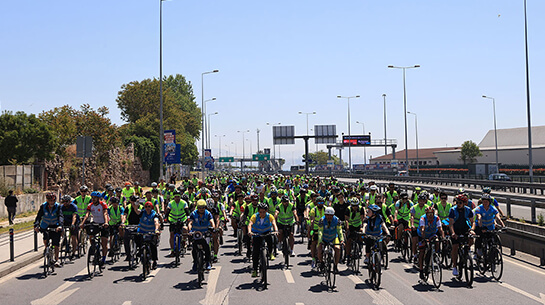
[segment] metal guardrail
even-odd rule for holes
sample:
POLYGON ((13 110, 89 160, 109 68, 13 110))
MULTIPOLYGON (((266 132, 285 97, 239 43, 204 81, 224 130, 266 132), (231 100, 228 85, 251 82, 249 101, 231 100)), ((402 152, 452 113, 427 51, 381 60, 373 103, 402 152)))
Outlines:
POLYGON ((513 193, 540 195, 545 195, 545 184, 537 183, 506 181, 479 180, 473 179, 459 179, 436 177, 403 176, 372 175, 345 173, 336 173, 335 177, 354 178, 359 178, 379 180, 385 180, 399 182, 423 183, 447 186, 470 187, 478 188, 480 189, 487 186, 493 189, 501 190, 513 193))

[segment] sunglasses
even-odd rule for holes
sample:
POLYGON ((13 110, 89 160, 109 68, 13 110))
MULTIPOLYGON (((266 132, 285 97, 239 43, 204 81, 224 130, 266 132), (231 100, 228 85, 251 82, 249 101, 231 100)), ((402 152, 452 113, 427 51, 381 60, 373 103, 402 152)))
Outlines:
POLYGON ((447 199, 447 197, 440 197, 440 199, 447 199))

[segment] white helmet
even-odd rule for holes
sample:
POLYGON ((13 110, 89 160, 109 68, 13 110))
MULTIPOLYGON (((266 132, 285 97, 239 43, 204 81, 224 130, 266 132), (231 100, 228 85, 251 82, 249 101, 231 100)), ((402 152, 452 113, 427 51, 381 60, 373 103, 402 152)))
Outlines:
POLYGON ((151 187, 157 187, 158 185, 156 182, 152 182, 151 185, 151 187))
POLYGON ((215 203, 214 199, 210 198, 206 200, 207 208, 208 210, 209 208, 209 210, 214 208, 215 204, 215 203))
POLYGON ((370 190, 373 191, 377 191, 378 189, 379 188, 375 185, 371 185, 373 186, 370 186, 370 190))
POLYGON ((333 207, 327 207, 325 210, 324 214, 327 215, 334 215, 335 213, 335 211, 333 207))

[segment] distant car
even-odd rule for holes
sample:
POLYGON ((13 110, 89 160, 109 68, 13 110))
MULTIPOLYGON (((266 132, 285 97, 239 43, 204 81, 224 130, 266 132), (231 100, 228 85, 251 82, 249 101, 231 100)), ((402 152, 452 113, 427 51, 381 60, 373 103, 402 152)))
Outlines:
POLYGON ((511 178, 505 174, 501 173, 496 173, 494 174, 490 174, 488 178, 488 180, 501 181, 511 181, 511 178))
POLYGON ((409 176, 409 175, 408 171, 402 170, 404 171, 398 171, 396 175, 397 176, 409 176))

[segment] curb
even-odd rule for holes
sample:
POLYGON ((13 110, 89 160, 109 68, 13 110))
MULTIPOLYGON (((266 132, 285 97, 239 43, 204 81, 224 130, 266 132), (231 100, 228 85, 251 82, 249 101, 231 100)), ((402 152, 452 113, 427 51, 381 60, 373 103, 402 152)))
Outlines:
POLYGON ((15 271, 33 263, 37 261, 43 257, 43 253, 41 251, 37 251, 39 252, 24 255, 20 257, 19 256, 19 261, 13 262, 8 262, 4 264, 9 264, 11 265, 6 268, 5 269, 0 266, 0 278, 1 278, 15 271))

